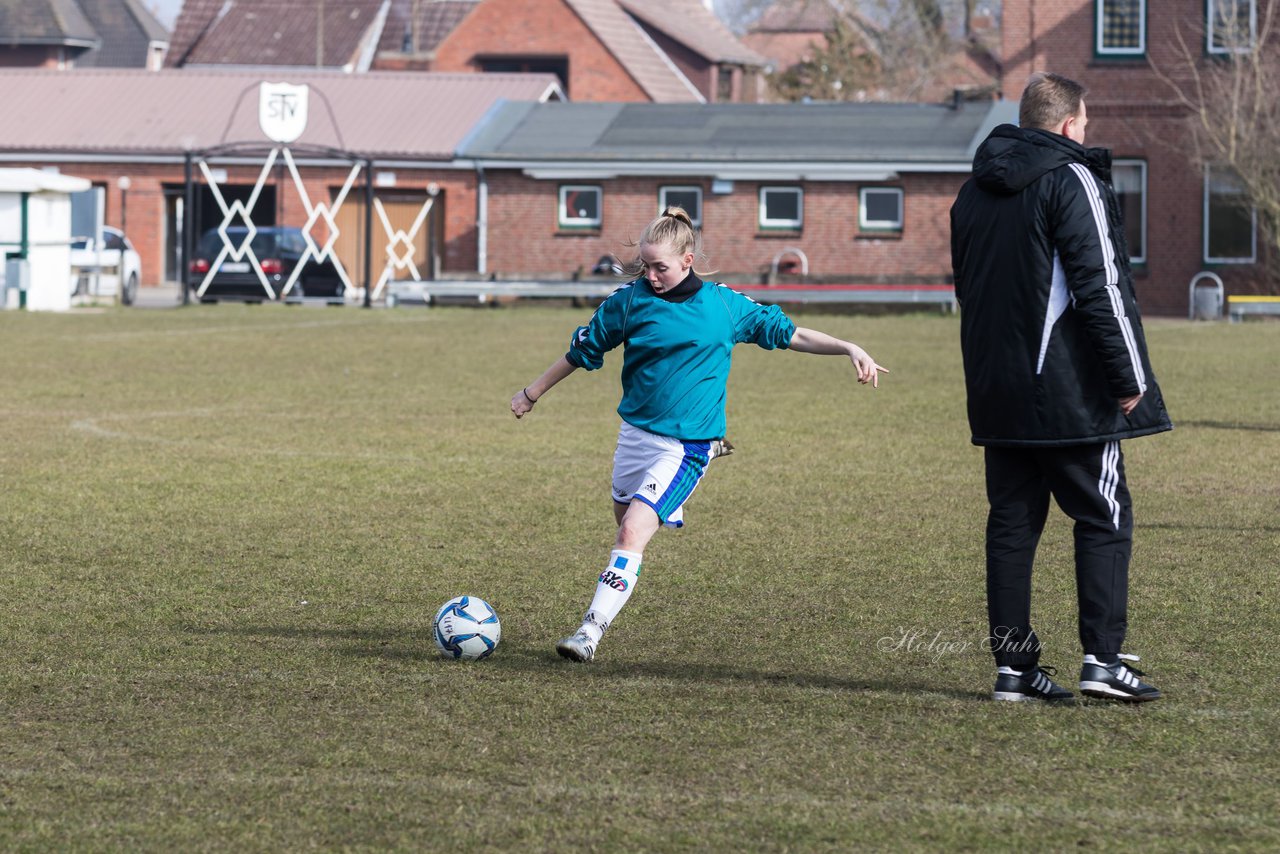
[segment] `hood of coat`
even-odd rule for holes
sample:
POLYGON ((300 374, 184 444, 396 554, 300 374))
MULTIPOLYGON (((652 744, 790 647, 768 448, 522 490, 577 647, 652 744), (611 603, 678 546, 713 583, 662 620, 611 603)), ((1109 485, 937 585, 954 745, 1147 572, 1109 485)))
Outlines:
POLYGON ((995 128, 979 147, 974 157, 973 172, 976 183, 987 192, 1003 195, 1017 194, 1048 172, 1073 162, 1085 164, 1100 178, 1109 183, 1111 178, 1111 151, 1103 148, 1087 148, 1062 135, 1038 129, 1023 129, 1008 123, 995 128))

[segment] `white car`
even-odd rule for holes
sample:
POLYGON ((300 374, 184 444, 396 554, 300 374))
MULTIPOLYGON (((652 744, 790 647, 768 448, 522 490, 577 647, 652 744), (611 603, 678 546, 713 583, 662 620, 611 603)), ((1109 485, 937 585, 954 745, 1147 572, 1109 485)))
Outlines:
POLYGON ((123 305, 132 305, 136 298, 141 276, 141 258, 126 236, 118 229, 109 226, 102 229, 102 246, 97 246, 94 237, 74 237, 71 244, 71 296, 84 295, 100 297, 118 297, 123 305))

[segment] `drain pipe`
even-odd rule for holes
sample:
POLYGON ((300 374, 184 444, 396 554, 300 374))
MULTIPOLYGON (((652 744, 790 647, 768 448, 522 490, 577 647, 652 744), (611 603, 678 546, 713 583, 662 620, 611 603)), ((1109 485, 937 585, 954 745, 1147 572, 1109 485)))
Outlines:
POLYGON ((477 272, 481 275, 487 274, 487 240, 488 218, 488 188, 483 166, 478 162, 476 166, 477 176, 477 272))

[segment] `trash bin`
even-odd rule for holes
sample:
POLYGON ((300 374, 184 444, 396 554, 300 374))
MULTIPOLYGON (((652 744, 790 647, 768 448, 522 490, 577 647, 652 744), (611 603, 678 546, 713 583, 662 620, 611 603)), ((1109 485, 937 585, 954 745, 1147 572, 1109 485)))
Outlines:
POLYGON ((1189 290, 1189 319, 1215 321, 1221 319, 1224 306, 1224 285, 1222 280, 1215 272, 1203 271, 1192 277, 1189 290))

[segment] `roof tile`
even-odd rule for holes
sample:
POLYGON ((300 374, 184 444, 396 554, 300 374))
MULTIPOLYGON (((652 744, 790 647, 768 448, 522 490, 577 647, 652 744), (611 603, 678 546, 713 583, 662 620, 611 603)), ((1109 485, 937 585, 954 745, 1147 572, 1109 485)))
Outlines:
POLYGON ((184 151, 235 141, 260 141, 264 147, 270 145, 258 126, 257 86, 265 79, 309 84, 314 91, 309 100, 309 124, 297 144, 336 147, 382 158, 451 159, 462 140, 498 100, 537 101, 558 85, 554 75, 452 74, 413 72, 373 72, 362 74, 293 71, 265 78, 262 73, 242 70, 183 69, 154 72, 130 69, 72 70, 0 69, 0 91, 6 92, 6 107, 24 120, 0 123, 0 150, 12 153, 58 152, 181 155, 184 151))
POLYGON ((702 97, 615 0, 564 0, 652 99, 659 102, 700 102, 702 97))
POLYGON ((769 61, 742 43, 715 14, 706 8, 700 0, 618 0, 628 13, 684 45, 711 62, 763 66, 769 61))

